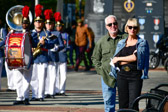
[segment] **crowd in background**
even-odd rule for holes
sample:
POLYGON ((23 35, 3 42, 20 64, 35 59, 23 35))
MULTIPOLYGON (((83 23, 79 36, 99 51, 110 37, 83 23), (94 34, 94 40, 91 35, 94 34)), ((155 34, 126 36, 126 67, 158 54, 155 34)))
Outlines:
MULTIPOLYGON (((68 59, 70 66, 70 68, 74 68, 75 71, 78 71, 79 66, 82 60, 83 60, 86 68, 85 67, 85 71, 89 70, 93 67, 91 59, 91 57, 94 47, 94 37, 95 39, 94 33, 90 27, 88 27, 88 24, 84 24, 83 20, 79 19, 78 19, 76 23, 76 21, 72 21, 71 26, 65 29, 65 33, 66 32, 69 34, 70 38, 70 49, 68 55, 69 53, 69 59, 68 59), (75 53, 72 52, 76 51, 75 52, 75 53)), ((83 65, 82 63, 81 65, 83 65)))

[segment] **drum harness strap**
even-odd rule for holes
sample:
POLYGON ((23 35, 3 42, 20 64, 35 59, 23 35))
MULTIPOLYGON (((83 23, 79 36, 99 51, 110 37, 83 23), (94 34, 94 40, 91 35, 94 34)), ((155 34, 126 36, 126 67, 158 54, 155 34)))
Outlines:
POLYGON ((0 38, 2 38, 2 27, 1 29, 1 33, 0 38))
POLYGON ((3 31, 2 33, 3 29, 2 27, 1 30, 0 38, 3 38, 3 33, 2 35, 3 31))
MULTIPOLYGON (((1 28, 0 35, 0 42, 4 40, 3 37, 3 28, 1 28)), ((0 50, 4 48, 2 47, 0 47, 0 50)))

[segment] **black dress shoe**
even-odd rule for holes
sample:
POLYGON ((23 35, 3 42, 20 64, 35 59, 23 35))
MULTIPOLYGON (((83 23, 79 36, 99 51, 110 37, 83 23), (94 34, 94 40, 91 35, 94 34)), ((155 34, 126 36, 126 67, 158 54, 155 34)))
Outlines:
POLYGON ((52 96, 50 97, 54 99, 56 97, 54 95, 50 95, 52 96))
POLYGON ((24 104, 26 105, 30 105, 29 100, 30 99, 25 99, 24 104))
POLYGON ((90 67, 86 67, 84 71, 89 71, 90 69, 90 67))
POLYGON ((64 93, 59 93, 60 96, 68 96, 64 93))
POLYGON ((15 92, 17 90, 7 89, 6 92, 15 92))
POLYGON ((75 67, 74 70, 75 71, 77 72, 78 71, 78 67, 75 67))
POLYGON ((39 98, 39 101, 44 101, 44 99, 43 98, 39 98))
POLYGON ((60 94, 58 93, 54 94, 57 96, 60 94))
POLYGON ((24 101, 16 101, 12 104, 15 105, 20 105, 24 104, 24 101))
POLYGON ((51 98, 51 95, 47 94, 46 96, 45 94, 45 98, 51 98))
POLYGON ((40 100, 34 97, 29 101, 38 101, 40 100))

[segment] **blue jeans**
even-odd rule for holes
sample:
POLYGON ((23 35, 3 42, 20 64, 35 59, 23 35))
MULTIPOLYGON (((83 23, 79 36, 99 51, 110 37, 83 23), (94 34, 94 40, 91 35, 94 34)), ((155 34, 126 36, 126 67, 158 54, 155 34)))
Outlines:
POLYGON ((112 88, 105 84, 103 80, 103 78, 101 78, 102 86, 102 91, 103 95, 104 103, 105 112, 115 112, 115 105, 116 91, 116 87, 112 88))

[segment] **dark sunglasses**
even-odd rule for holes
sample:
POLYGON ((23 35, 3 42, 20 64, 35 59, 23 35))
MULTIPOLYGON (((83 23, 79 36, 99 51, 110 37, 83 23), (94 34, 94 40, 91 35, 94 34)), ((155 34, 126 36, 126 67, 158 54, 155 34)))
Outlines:
POLYGON ((35 22, 42 23, 44 21, 40 20, 35 20, 35 22))
POLYGON ((45 23, 51 25, 53 24, 50 22, 45 23))
POLYGON ((138 27, 136 26, 128 26, 129 29, 133 29, 132 28, 136 30, 138 27))
POLYGON ((117 25, 119 23, 115 22, 114 23, 110 23, 106 25, 110 27, 113 25, 117 25))

